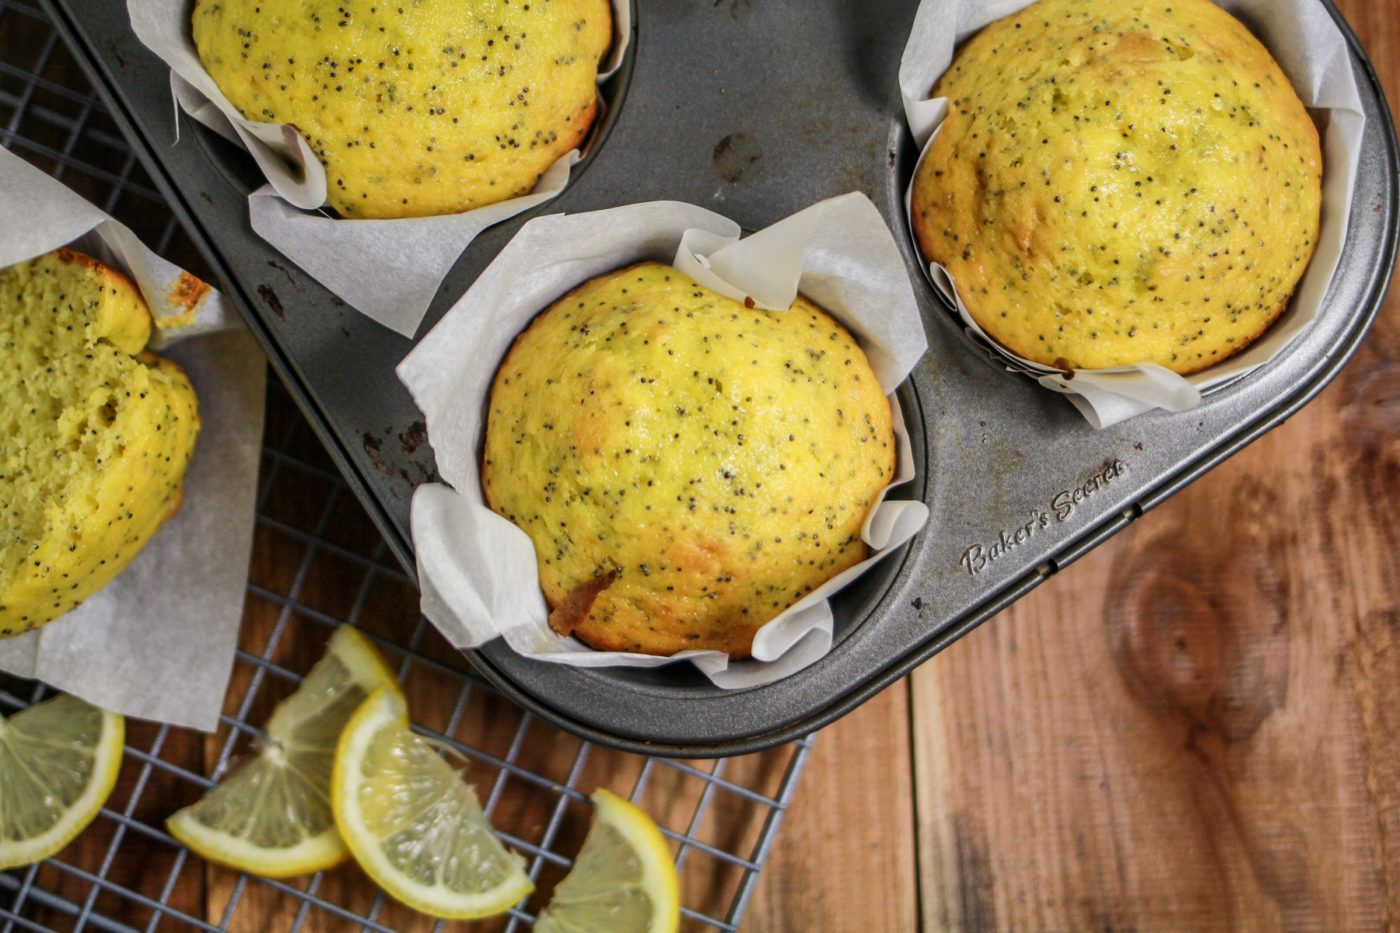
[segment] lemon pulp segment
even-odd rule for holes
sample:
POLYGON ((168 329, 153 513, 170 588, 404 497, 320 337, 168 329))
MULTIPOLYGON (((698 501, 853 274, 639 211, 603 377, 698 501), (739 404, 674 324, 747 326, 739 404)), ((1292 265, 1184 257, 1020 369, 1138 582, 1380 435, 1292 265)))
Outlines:
POLYGON ((111 793, 121 765, 124 737, 124 718, 69 696, 60 696, 8 718, 0 715, 0 870, 43 860, 59 851, 91 823, 111 793))
POLYGON ((520 856, 506 850, 482 811, 474 791, 428 742, 409 730, 403 698, 383 691, 372 696, 354 716, 341 741, 333 786, 336 819, 342 835, 359 864, 387 893, 413 908, 442 918, 469 919, 502 913, 534 890, 520 856))
POLYGON ((397 690, 393 676, 373 648, 354 629, 343 625, 332 637, 326 654, 313 668, 294 694, 276 708, 267 726, 267 739, 255 756, 197 802, 173 815, 168 824, 170 831, 204 858, 267 877, 285 877, 325 869, 343 860, 347 852, 335 828, 330 799, 331 776, 336 746, 346 722, 367 696, 376 689, 397 690))
POLYGON ((542 912, 534 928, 541 933, 663 933, 676 930, 679 922, 679 891, 675 868, 668 845, 652 819, 642 810, 604 789, 594 795, 596 810, 593 823, 571 871, 558 885, 548 906, 542 912))

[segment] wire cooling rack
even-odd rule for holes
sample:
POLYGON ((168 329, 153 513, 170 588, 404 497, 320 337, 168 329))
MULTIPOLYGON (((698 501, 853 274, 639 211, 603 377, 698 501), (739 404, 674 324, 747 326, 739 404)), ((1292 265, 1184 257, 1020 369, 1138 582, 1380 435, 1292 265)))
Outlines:
MULTIPOLYGON (((512 847, 526 855, 540 893, 482 929, 525 930, 583 840, 590 814, 587 793, 608 786, 651 812, 671 844, 681 871, 684 924, 689 929, 737 930, 811 747, 809 739, 755 755, 700 763, 633 756, 592 745, 536 719, 493 691, 418 614, 416 593, 280 386, 270 390, 253 556, 241 643, 218 732, 211 736, 149 723, 129 722, 125 760, 117 788, 94 824, 55 859, 24 869, 0 872, 0 933, 16 930, 389 930, 442 928, 386 898, 354 865, 280 883, 205 864, 164 831, 164 818, 194 800, 250 750, 270 712, 314 663, 335 625, 349 621, 376 642, 399 674, 418 730, 458 750, 494 824, 512 847)), ((41 11, 20 0, 0 0, 0 143, 48 171, 128 225, 156 250, 198 274, 204 266, 41 11)), ((0 713, 12 714, 50 695, 42 685, 0 676, 0 713)))

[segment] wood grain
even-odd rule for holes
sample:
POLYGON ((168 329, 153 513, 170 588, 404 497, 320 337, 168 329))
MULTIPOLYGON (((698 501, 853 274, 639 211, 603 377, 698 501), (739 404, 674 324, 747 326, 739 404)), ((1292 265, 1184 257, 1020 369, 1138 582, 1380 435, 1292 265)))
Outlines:
POLYGON ((906 931, 918 925, 913 799, 907 683, 901 681, 819 734, 795 800, 784 821, 774 853, 762 876, 743 928, 750 931, 906 931))
MULTIPOLYGON (((1400 475, 1400 300, 1392 293, 1369 340, 1337 381, 1297 416, 913 674, 912 691, 922 920, 926 929, 1394 929, 1400 926, 1400 545, 1396 528, 1400 475)), ((1392 2, 1343 2, 1394 100, 1400 98, 1400 9, 1392 2)))
MULTIPOLYGON (((963 929, 1400 929, 1400 477, 1400 299, 1393 293, 1366 345, 1333 386, 1300 414, 879 697, 821 733, 745 922, 748 931, 963 929)), ((1394 100, 1400 100, 1400 1, 1340 0, 1394 100)), ((218 922, 237 883, 234 875, 190 858, 170 889, 179 909, 218 922)), ((155 898, 173 869, 173 849, 128 832, 110 872, 115 881, 155 898)), ((681 772, 657 765, 643 800, 664 825, 684 831, 701 784, 681 772)), ((482 697, 468 705, 457 735, 503 755, 520 719, 514 707, 482 697)), ((301 901, 253 884, 244 890, 231 922, 234 929, 285 929, 301 901)), ((721 794, 695 834, 737 852, 752 844, 753 815, 742 800, 721 794)), ((261 531, 253 573, 260 586, 285 594, 303 553, 298 542, 261 531)), ((498 818, 512 833, 538 840, 555 799, 507 782, 498 818)), ((738 881, 733 873, 692 852, 682 874, 689 902, 721 911, 738 881)), ((564 781, 578 742, 535 723, 521 764, 564 781)), ((392 640, 415 622, 413 594, 386 589, 371 594, 364 623, 392 640)), ((152 825, 194 796, 193 786, 156 770, 131 816, 152 825)), ((333 616, 359 578, 328 560, 311 567, 303 599, 333 616)), ((629 790, 642 768, 638 758, 596 751, 584 763, 578 786, 629 790)), ((456 696, 426 668, 410 677, 415 719, 442 730, 456 696)), ((271 506, 281 521, 307 529, 319 513, 321 491, 289 481, 271 506)), ((726 777, 772 793, 787 760, 776 753, 732 761, 726 777)), ((70 863, 97 871, 115 842, 115 823, 101 820, 64 855, 70 863)), ((360 873, 348 866, 326 875, 319 892, 362 910, 375 895, 360 873)), ((202 772, 222 743, 176 731, 160 756, 202 772)), ((310 668, 320 644, 301 619, 274 659, 295 671, 310 668)), ((259 653, 277 624, 277 606, 252 601, 242 643, 259 653)), ((37 884, 83 902, 91 886, 47 867, 37 884)), ((102 893, 94 908, 139 927, 150 912, 102 893)), ((586 829, 587 809, 568 807, 557 846, 572 851, 586 829)), ((261 688, 250 718, 259 722, 290 686, 271 682, 261 688)), ((124 811, 143 767, 129 760, 111 806, 124 811)), ((422 919, 388 905, 378 919, 404 929, 429 928, 422 919)), ((313 911, 307 929, 346 929, 341 919, 313 911)), ((240 663, 229 696, 241 700, 253 671, 240 663)), ((131 743, 155 751, 158 731, 138 725, 131 743)), ((37 910, 33 919, 66 930, 72 918, 37 910)), ((496 780, 493 768, 468 769, 484 790, 496 780)))

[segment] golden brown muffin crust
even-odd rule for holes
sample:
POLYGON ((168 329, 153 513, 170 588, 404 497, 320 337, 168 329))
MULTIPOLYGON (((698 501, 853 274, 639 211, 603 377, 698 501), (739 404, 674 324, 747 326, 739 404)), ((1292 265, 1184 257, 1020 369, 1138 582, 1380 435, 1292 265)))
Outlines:
POLYGON ((756 310, 707 290, 668 265, 645 263, 592 279, 551 305, 517 338, 495 376, 489 406, 481 482, 487 503, 530 535, 539 558, 540 582, 557 624, 595 648, 666 655, 700 647, 747 657, 755 630, 817 586, 867 555, 859 530, 876 497, 895 474, 895 450, 890 407, 864 354, 844 328, 802 296, 787 313, 756 310))
POLYGON ((72 250, 59 250, 0 272, 0 491, 0 637, 19 634, 42 625, 67 612, 120 573, 181 503, 183 478, 199 428, 197 401, 188 377, 177 364, 145 351, 153 320, 134 283, 119 271, 72 250))
POLYGON ((548 166, 584 141, 597 113, 597 71, 614 38, 610 0, 414 0, 410 3, 375 0, 198 0, 193 15, 193 36, 200 59, 226 97, 249 120, 295 125, 326 168, 328 203, 346 218, 394 218, 461 212, 528 193, 548 166))
POLYGON ((1186 375, 1220 362, 1249 345, 1283 312, 1314 250, 1320 221, 1322 156, 1316 127, 1275 60, 1239 22, 1208 0, 1043 0, 987 27, 965 44, 932 93, 950 98, 950 112, 916 175, 910 209, 922 253, 947 268, 969 313, 990 336, 1014 353, 1047 366, 1090 369, 1152 362, 1186 375))

